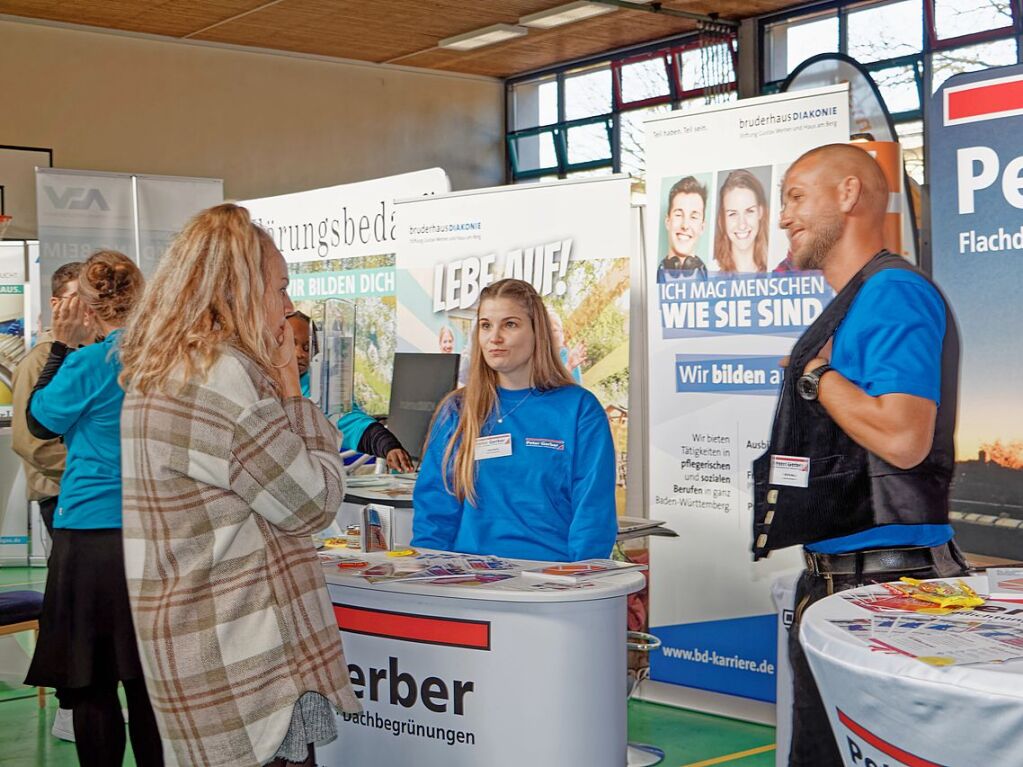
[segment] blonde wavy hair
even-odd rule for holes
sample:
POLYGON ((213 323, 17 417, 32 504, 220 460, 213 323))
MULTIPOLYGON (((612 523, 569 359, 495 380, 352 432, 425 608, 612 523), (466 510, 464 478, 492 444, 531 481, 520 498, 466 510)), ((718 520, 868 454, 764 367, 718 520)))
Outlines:
POLYGON ((231 345, 250 358, 273 379, 272 351, 277 346, 272 330, 267 327, 264 308, 270 259, 278 251, 270 236, 252 222, 248 210, 227 202, 198 213, 175 238, 149 284, 121 341, 122 386, 143 393, 166 390, 181 368, 184 382, 195 377, 203 378, 219 356, 222 345, 231 345))
POLYGON ((78 269, 78 294, 82 303, 90 309, 97 318, 113 326, 122 326, 143 292, 144 280, 142 273, 133 261, 123 253, 111 250, 101 250, 92 254, 78 269))
POLYGON ((529 282, 515 279, 503 279, 483 289, 477 306, 476 329, 471 347, 471 358, 468 382, 464 388, 451 393, 438 405, 437 414, 452 406, 459 414, 457 427, 446 445, 442 461, 442 474, 445 488, 461 501, 467 500, 474 505, 477 497, 475 489, 476 472, 475 451, 481 429, 494 409, 497 398, 497 374, 486 362, 478 338, 479 315, 484 302, 491 299, 506 298, 515 300, 523 309, 529 320, 534 336, 530 387, 543 391, 576 384, 560 359, 560 350, 553 346, 551 320, 541 298, 529 282))

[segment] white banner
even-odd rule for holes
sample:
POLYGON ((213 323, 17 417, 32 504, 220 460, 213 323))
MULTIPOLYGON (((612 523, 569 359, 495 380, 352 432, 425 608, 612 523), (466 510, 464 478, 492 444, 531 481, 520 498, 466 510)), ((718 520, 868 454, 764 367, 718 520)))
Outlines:
POLYGON ((160 259, 172 240, 190 218, 200 211, 223 202, 223 181, 219 179, 155 176, 136 176, 139 237, 138 265, 147 278, 153 275, 160 259))
POLYGON ((48 325, 49 315, 50 282, 54 271, 65 263, 84 260, 99 249, 114 249, 133 256, 135 252, 135 218, 131 175, 109 174, 38 168, 36 172, 38 228, 40 247, 40 282, 36 292, 39 296, 43 322, 48 325))
POLYGON ((5 243, 0 241, 0 421, 9 423, 12 409, 12 396, 10 381, 14 369, 24 353, 25 345, 24 323, 25 319, 25 247, 22 241, 5 243))
POLYGON ((43 323, 48 322, 51 277, 58 267, 71 261, 83 261, 99 249, 113 249, 128 255, 137 263, 147 277, 151 275, 170 240, 192 215, 223 200, 222 181, 214 179, 199 179, 37 168, 36 175, 39 239, 40 243, 38 295, 43 323))
POLYGON ((797 564, 798 551, 777 554, 755 566, 751 560, 752 460, 765 451, 782 372, 778 362, 833 294, 820 274, 795 272, 788 256, 788 239, 778 225, 781 180, 790 163, 810 147, 848 140, 848 94, 845 85, 832 87, 753 99, 652 120, 647 123, 647 267, 650 514, 681 533, 678 539, 651 539, 651 630, 664 644, 651 658, 651 679, 768 702, 775 701, 776 619, 769 594, 773 574, 797 564))
POLYGON ((494 188, 399 203, 401 218, 397 262, 399 351, 463 353, 462 383, 465 377, 479 291, 501 278, 514 277, 531 282, 544 299, 560 342, 561 357, 576 381, 594 393, 607 411, 618 458, 617 499, 619 512, 624 512, 627 442, 629 345, 628 341, 631 228, 630 182, 626 176, 494 188))
POLYGON ((399 230, 396 199, 443 194, 451 188, 445 171, 435 168, 383 178, 241 202, 250 212, 254 221, 268 231, 289 264, 289 293, 296 308, 320 323, 323 313, 322 302, 332 297, 355 302, 356 310, 355 394, 357 403, 368 413, 379 414, 388 412, 395 346, 395 255, 399 230))

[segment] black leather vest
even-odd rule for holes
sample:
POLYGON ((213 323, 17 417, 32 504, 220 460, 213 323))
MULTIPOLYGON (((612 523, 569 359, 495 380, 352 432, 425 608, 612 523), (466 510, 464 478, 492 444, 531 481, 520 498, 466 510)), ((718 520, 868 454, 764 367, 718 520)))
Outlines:
POLYGON ((843 321, 860 289, 871 276, 884 269, 899 268, 920 272, 902 258, 882 250, 855 275, 795 344, 784 377, 768 451, 753 463, 754 489, 753 557, 756 561, 774 550, 851 534, 886 524, 948 524, 948 490, 954 469, 954 435, 957 406, 959 342, 955 321, 945 298, 946 328, 941 357, 941 388, 932 449, 923 462, 909 470, 898 469, 855 443, 837 425, 818 402, 801 399, 795 386, 807 363, 814 358, 843 321), (810 461, 809 486, 805 488, 769 484, 772 455, 809 457, 810 461))

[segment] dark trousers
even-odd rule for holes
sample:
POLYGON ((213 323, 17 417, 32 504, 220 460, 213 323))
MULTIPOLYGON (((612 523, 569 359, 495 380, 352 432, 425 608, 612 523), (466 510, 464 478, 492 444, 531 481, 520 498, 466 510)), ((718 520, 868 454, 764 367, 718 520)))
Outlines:
POLYGON ((860 575, 817 575, 808 571, 802 574, 796 588, 794 620, 789 632, 788 648, 793 684, 792 738, 789 762, 789 767, 843 767, 844 763, 840 754, 840 747, 832 731, 826 710, 799 640, 799 630, 803 614, 810 605, 831 594, 871 583, 891 582, 905 576, 921 579, 958 576, 966 572, 965 563, 954 544, 950 544, 954 558, 925 568, 896 571, 865 572, 860 575))

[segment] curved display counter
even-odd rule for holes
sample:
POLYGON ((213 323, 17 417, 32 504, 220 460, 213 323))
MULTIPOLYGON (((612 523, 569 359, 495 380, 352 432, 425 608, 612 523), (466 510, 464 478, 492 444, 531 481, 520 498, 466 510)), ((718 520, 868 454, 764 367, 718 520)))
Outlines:
MULTIPOLYGON (((317 751, 318 764, 332 766, 363 764, 456 767, 543 765, 586 765, 590 767, 622 767, 626 760, 626 596, 644 587, 644 576, 637 570, 593 579, 581 585, 550 584, 518 576, 496 583, 371 582, 330 565, 326 566, 328 587, 344 642, 351 679, 364 707, 362 714, 339 717, 340 738, 317 751)), ((371 562, 389 561, 384 553, 364 556, 371 562)))

